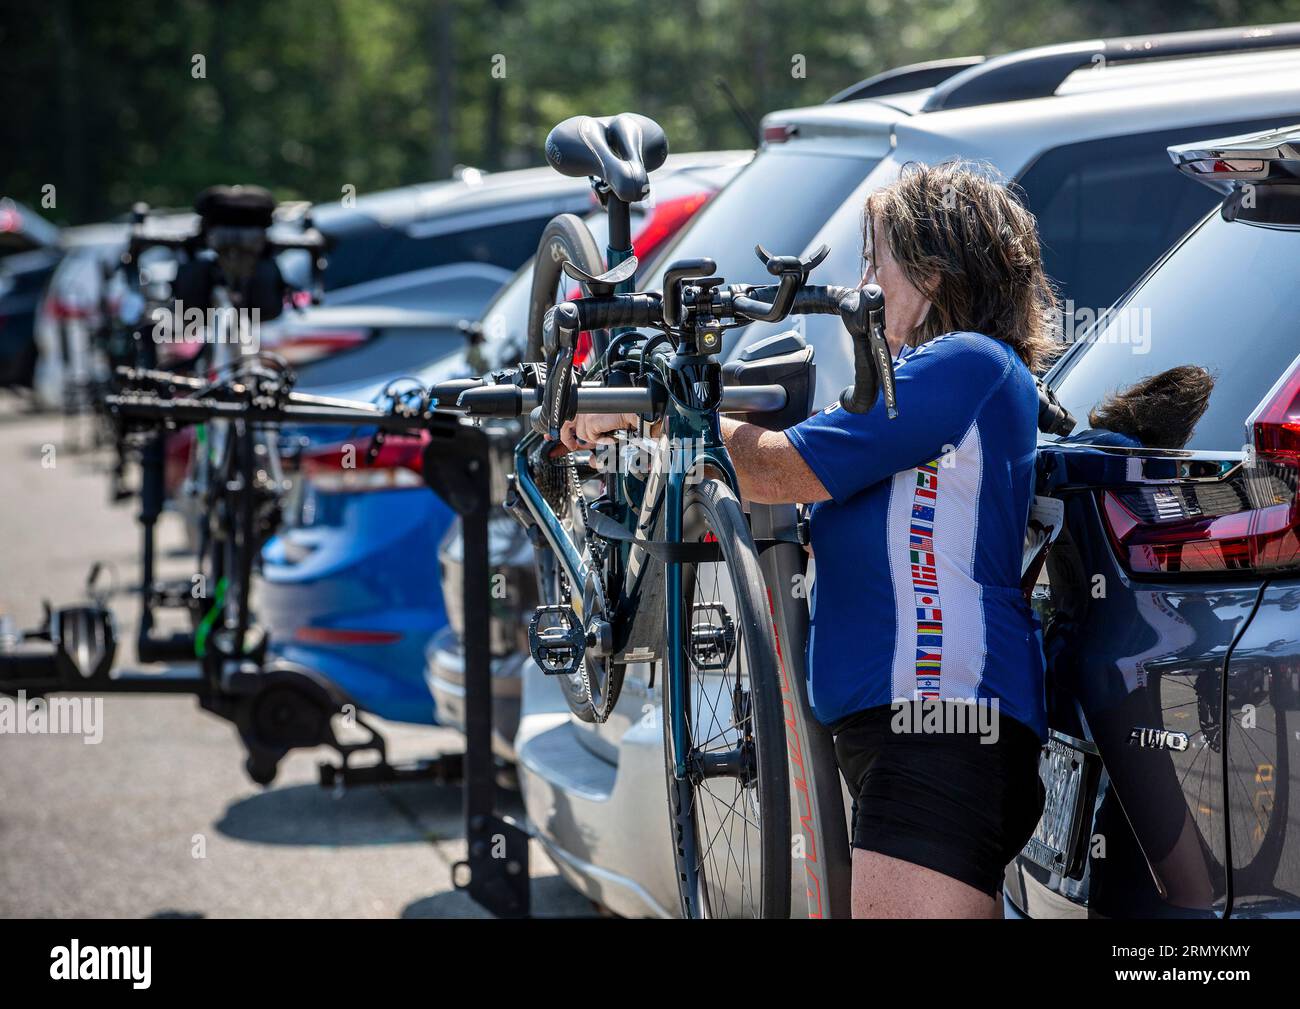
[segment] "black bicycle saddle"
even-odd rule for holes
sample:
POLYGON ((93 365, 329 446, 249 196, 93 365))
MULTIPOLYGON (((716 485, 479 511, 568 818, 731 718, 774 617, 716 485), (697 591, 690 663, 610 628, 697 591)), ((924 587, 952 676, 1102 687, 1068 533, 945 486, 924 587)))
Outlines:
POLYGON ((594 176, 604 181, 619 199, 629 203, 644 199, 649 193, 648 173, 661 166, 668 155, 668 143, 662 127, 648 118, 632 112, 606 117, 575 116, 562 122, 551 131, 546 142, 547 160, 554 169, 564 175, 573 177, 594 176))
POLYGON ((194 208, 206 227, 221 226, 266 228, 271 225, 276 203, 271 194, 260 186, 212 186, 202 191, 195 200, 194 208))

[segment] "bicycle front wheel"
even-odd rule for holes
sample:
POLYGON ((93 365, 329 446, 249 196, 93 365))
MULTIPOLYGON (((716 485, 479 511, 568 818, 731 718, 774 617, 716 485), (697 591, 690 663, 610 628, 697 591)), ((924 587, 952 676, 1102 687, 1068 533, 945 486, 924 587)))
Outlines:
POLYGON ((667 785, 678 882, 684 917, 785 918, 790 910, 792 843, 787 761, 778 658, 757 552, 739 501, 726 483, 713 478, 687 488, 683 508, 683 543, 719 543, 721 560, 682 565, 682 598, 665 603, 680 606, 682 635, 681 683, 673 684, 665 673, 662 683, 667 785), (672 727, 679 708, 685 729, 679 747, 672 727), (675 770, 679 752, 687 772, 679 776, 675 770))

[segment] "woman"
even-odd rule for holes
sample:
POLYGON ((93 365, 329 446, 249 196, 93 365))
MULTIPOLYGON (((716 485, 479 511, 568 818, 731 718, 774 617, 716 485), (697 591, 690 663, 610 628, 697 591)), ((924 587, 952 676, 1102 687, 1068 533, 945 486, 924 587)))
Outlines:
MULTIPOLYGON (((1000 917, 1002 871, 1029 838, 1042 808, 1037 759, 1045 730, 1042 656, 1035 622, 1019 588, 1021 556, 1033 484, 1038 402, 1032 374, 1051 354, 1056 298, 1043 272, 1034 219, 1006 189, 961 163, 906 166, 896 182, 870 195, 864 211, 865 277, 884 289, 888 340, 896 358, 898 420, 887 420, 881 399, 868 414, 851 414, 835 404, 783 433, 724 418, 721 430, 739 477, 741 496, 758 503, 812 502, 811 539, 817 569, 808 667, 813 710, 835 735, 837 759, 854 796, 853 914, 863 917, 1000 917), (912 718, 919 709, 980 711, 963 732, 942 719, 912 718)), ((570 450, 608 441, 610 431, 636 425, 635 415, 583 415, 562 432, 570 450)))

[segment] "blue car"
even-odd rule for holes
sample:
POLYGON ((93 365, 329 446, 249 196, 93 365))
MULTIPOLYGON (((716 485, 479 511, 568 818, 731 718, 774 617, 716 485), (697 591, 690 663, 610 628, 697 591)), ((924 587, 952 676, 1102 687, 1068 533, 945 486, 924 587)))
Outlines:
MULTIPOLYGON (((298 428, 284 433, 284 449, 297 474, 281 532, 264 547, 257 609, 276 654, 322 672, 366 710, 390 720, 433 725, 435 707, 426 678, 426 644, 449 623, 439 584, 439 547, 451 528, 453 512, 423 484, 421 440, 389 438, 371 463, 365 458, 370 431, 351 432, 340 441, 338 430, 298 428)), ((467 323, 460 312, 423 311, 404 303, 326 305, 285 320, 269 346, 297 366, 300 390, 349 399, 374 399, 393 381, 402 379, 423 385, 470 372, 465 350, 472 345, 504 345, 524 331, 532 272, 525 264, 493 299, 479 323, 467 323)), ((638 255, 650 256, 731 176, 743 155, 681 155, 655 174, 654 204, 633 209, 638 255)), ((585 211, 595 204, 582 180, 585 211)))
MULTIPOLYGON (((370 458, 371 430, 352 431, 340 442, 338 428, 299 427, 282 433, 282 452, 297 465, 281 532, 264 546, 257 607, 278 655, 323 673, 365 709, 389 720, 432 724, 432 705, 422 679, 405 672, 422 664, 425 640, 447 621, 440 594, 427 588, 436 584, 436 571, 411 562, 427 554, 451 521, 452 511, 425 487, 421 474, 423 439, 390 439, 370 458)), ((352 400, 376 400, 395 375, 406 375, 422 384, 433 384, 454 364, 465 339, 458 317, 377 306, 317 309, 287 335, 300 348, 311 342, 337 348, 355 343, 367 350, 333 354, 306 370, 310 391, 352 400)))

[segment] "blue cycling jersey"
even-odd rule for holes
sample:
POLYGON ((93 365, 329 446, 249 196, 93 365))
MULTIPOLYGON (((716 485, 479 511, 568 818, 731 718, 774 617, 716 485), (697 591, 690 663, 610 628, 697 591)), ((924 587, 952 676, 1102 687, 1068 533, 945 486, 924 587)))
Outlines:
POLYGON ((810 700, 818 718, 828 725, 853 713, 900 699, 997 700, 999 711, 1045 736, 1043 661, 1037 623, 1020 590, 1021 562, 1034 479, 1038 398, 1032 374, 1008 345, 980 333, 949 333, 901 354, 896 363, 897 419, 888 420, 881 396, 868 414, 851 414, 836 403, 786 432, 788 437, 833 499, 812 507, 811 538, 816 567, 808 659, 810 700))

